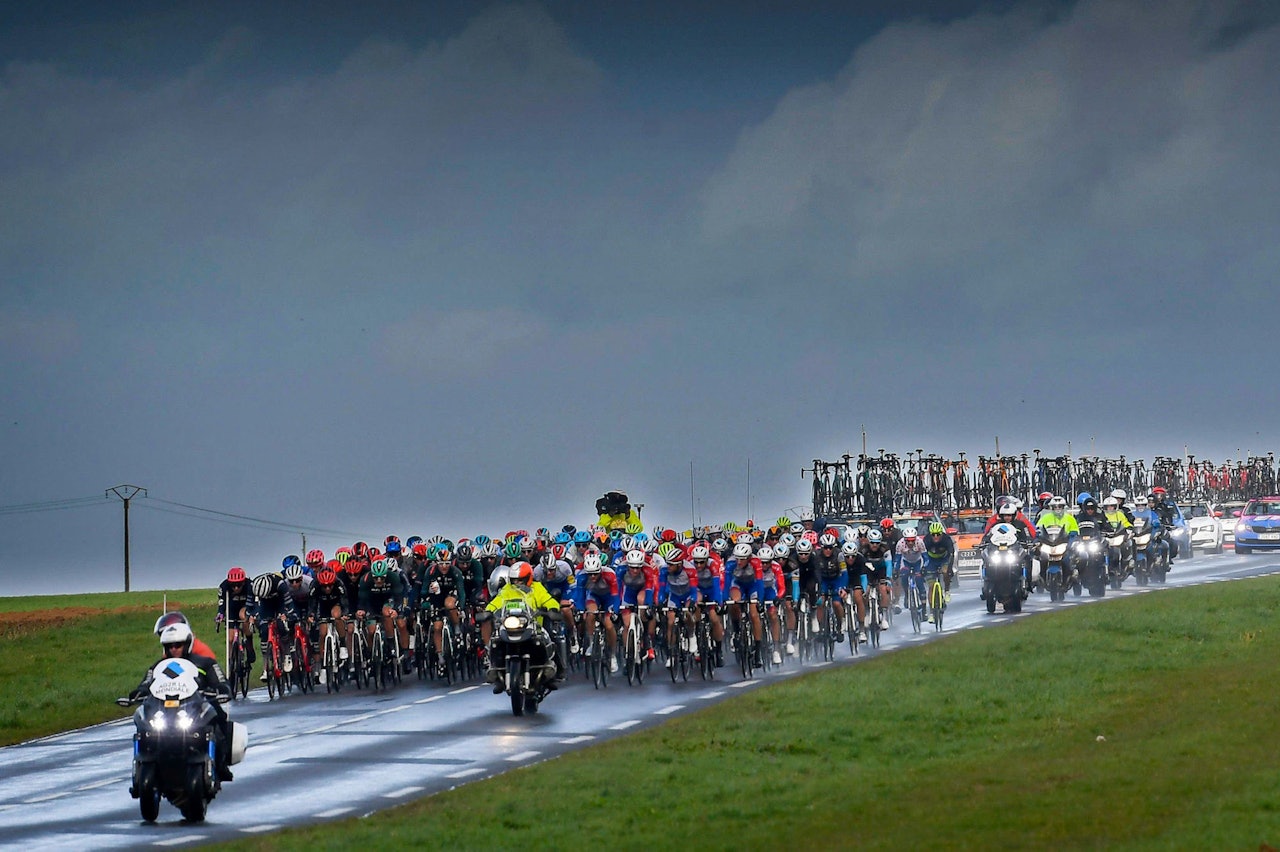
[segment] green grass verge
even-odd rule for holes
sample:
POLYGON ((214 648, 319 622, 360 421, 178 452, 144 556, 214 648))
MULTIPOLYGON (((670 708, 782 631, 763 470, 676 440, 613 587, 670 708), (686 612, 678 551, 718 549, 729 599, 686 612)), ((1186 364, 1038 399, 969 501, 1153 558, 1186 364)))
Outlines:
POLYGON ((1056 612, 906 650, 860 664, 763 687, 658 727, 358 820, 329 823, 233 844, 240 849, 395 848, 426 846, 454 849, 553 849, 582 845, 591 837, 624 849, 861 848, 998 848, 1245 849, 1280 843, 1280 762, 1275 758, 1280 722, 1275 695, 1276 660, 1280 658, 1280 579, 1262 579, 1175 590, 1056 612))
MULTIPOLYGON (((21 614, 23 621, 0 619, 0 738, 0 746, 129 715, 133 711, 116 706, 113 700, 139 683, 147 666, 161 656, 152 628, 160 611, 161 591, 124 594, 84 595, 0 599, 0 613, 21 614)), ((168 593, 170 601, 181 601, 199 636, 217 647, 212 631, 215 604, 189 605, 191 601, 214 601, 214 590, 186 590, 168 593)))

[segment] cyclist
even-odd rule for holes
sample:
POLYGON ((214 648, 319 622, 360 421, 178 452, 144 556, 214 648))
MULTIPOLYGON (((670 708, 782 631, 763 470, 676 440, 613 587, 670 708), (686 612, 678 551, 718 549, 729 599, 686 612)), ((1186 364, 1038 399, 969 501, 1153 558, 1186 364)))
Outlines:
POLYGON ((908 597, 908 584, 914 583, 919 591, 921 601, 927 601, 927 590, 924 584, 924 567, 925 547, 914 526, 910 526, 902 533, 902 537, 895 549, 897 561, 895 569, 900 579, 902 594, 908 597))
MULTIPOLYGON (((255 610, 252 614, 258 630, 263 660, 268 662, 271 658, 269 639, 271 623, 277 624, 278 639, 283 642, 288 635, 288 625, 296 622, 298 617, 288 585, 280 574, 272 572, 253 578, 252 588, 256 602, 255 610)), ((261 682, 267 682, 268 673, 264 664, 264 670, 260 678, 261 682)))
POLYGON ((929 525, 925 541, 925 561, 924 572, 929 573, 942 573, 944 585, 944 600, 950 602, 949 588, 954 571, 953 566, 955 551, 954 541, 946 531, 945 526, 939 521, 933 521, 929 525))
MULTIPOLYGON (((163 650, 163 657, 148 668, 147 673, 139 684, 130 694, 130 698, 137 699, 146 695, 154 679, 154 669, 165 660, 183 658, 195 664, 199 673, 197 680, 201 690, 215 693, 220 697, 231 697, 231 690, 215 658, 195 652, 193 645, 194 638, 188 624, 184 622, 174 622, 161 629, 159 637, 163 650)), ((215 745, 215 770, 219 781, 233 781, 233 776, 228 764, 230 745, 229 720, 220 700, 210 701, 215 713, 214 726, 218 733, 215 745)))
POLYGON ((723 664, 720 658, 720 645, 724 635, 723 624, 719 609, 724 600, 723 565, 717 553, 702 540, 694 545, 691 551, 692 568, 696 577, 697 604, 706 612, 711 623, 711 633, 717 659, 717 665, 723 664))
POLYGON ((462 573, 450 559, 451 555, 447 550, 440 550, 422 581, 421 609, 428 614, 431 622, 431 642, 436 654, 438 676, 444 676, 446 666, 443 645, 443 623, 447 617, 456 636, 460 627, 459 601, 465 600, 465 579, 462 573))
MULTIPOLYGON (((253 609, 253 597, 246 573, 242 567, 234 566, 228 572, 226 579, 219 586, 218 606, 215 623, 219 625, 228 622, 228 638, 234 642, 253 609)), ((251 640, 245 643, 247 665, 251 668, 256 660, 255 646, 251 640)))
POLYGON ((889 552, 896 572, 900 563, 900 558, 897 552, 897 544, 901 541, 903 533, 896 525, 891 517, 884 517, 879 524, 885 547, 889 552))
POLYGON ((479 607, 483 601, 482 592, 486 578, 481 562, 476 557, 475 548, 470 544, 459 542, 454 554, 454 565, 462 575, 465 587, 464 594, 465 601, 474 607, 479 607))
MULTIPOLYGON (((840 554, 833 556, 835 537, 832 533, 824 533, 820 539, 820 553, 812 553, 814 585, 811 592, 806 586, 805 593, 811 595, 810 610, 813 614, 813 629, 817 631, 822 608, 817 599, 821 595, 831 595, 835 616, 834 620, 835 640, 837 644, 844 642, 843 627, 845 621, 843 597, 847 592, 849 574, 846 567, 846 556, 850 549, 857 553, 856 545, 849 543, 842 545, 840 554)), ((797 542, 797 556, 808 551, 805 538, 797 542)))
POLYGON ((666 663, 667 667, 673 666, 676 654, 675 637, 675 621, 678 612, 685 619, 686 635, 693 636, 695 625, 690 609, 698 601, 698 590, 697 577, 692 562, 684 559, 677 553, 672 556, 659 571, 658 582, 658 599, 666 611, 667 637, 668 653, 666 663))
POLYGON ((284 579, 287 585, 288 591, 292 599, 294 611, 300 615, 308 611, 311 588, 313 584, 313 578, 307 575, 301 565, 292 565, 284 570, 284 579))
POLYGON ((900 612, 900 606, 892 602, 894 591, 892 587, 893 573, 892 561, 879 530, 873 529, 869 531, 867 545, 862 554, 865 563, 863 571, 863 581, 869 586, 873 581, 879 591, 880 613, 879 630, 888 630, 887 608, 892 605, 895 613, 900 612))
POLYGON ((583 567, 575 577, 574 605, 585 621, 585 636, 589 637, 586 652, 589 656, 594 650, 590 643, 595 627, 597 618, 603 619, 603 627, 611 672, 617 673, 615 621, 618 617, 619 595, 617 575, 610 569, 604 567, 598 554, 590 553, 585 557, 583 567))
MULTIPOLYGON (((393 572, 385 559, 377 558, 371 563, 369 571, 359 582, 356 617, 362 624, 366 617, 378 612, 381 616, 384 630, 389 642, 393 636, 398 637, 405 674, 412 670, 412 659, 409 648, 407 625, 400 611, 407 606, 407 592, 400 572, 393 572)), ((365 628, 371 643, 374 635, 374 626, 371 622, 365 628)))
POLYGON ((351 636, 351 629, 348 619, 349 612, 347 590, 339 574, 330 567, 321 569, 317 574, 315 583, 311 587, 307 611, 308 623, 313 626, 318 625, 318 637, 322 647, 327 638, 330 626, 325 620, 332 619, 333 625, 341 639, 339 655, 343 665, 349 659, 351 636))
POLYGON ((772 651, 771 658, 774 665, 781 665, 781 634, 777 603, 785 588, 785 581, 776 556, 775 549, 766 543, 756 552, 756 558, 760 561, 762 570, 762 586, 759 606, 766 610, 768 617, 768 623, 772 638, 772 651))
POLYGON ((774 547, 774 572, 782 578, 778 594, 784 612, 786 635, 786 654, 793 656, 797 653, 796 635, 797 625, 796 603, 799 599, 799 580, 798 571, 792 558, 792 545, 781 539, 774 547))
MULTIPOLYGON (((763 570, 760 560, 754 556, 752 545, 744 541, 734 545, 733 556, 725 565, 729 614, 736 625, 742 617, 740 602, 747 601, 753 636, 758 650, 762 637, 762 629, 759 608, 759 603, 763 589, 763 570)), ((752 664, 758 667, 762 664, 757 652, 752 664)))
POLYGON ((651 615, 656 596, 658 581, 658 568, 642 549, 631 549, 625 554, 623 571, 617 576, 621 595, 620 607, 623 630, 629 630, 636 611, 643 613, 650 646, 647 653, 648 658, 653 658, 652 640, 655 629, 651 615))
POLYGON ((305 559, 305 571, 307 575, 313 579, 325 566, 325 559, 323 551, 318 549, 314 549, 307 552, 305 559))

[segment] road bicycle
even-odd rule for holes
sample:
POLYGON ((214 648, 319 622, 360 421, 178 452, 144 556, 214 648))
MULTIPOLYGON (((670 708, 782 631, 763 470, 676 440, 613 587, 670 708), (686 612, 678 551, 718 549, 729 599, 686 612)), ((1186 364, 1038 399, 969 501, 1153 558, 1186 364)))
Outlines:
MULTIPOLYGON (((238 696, 246 699, 249 686, 250 667, 248 663, 248 642, 243 635, 242 622, 238 620, 227 621, 228 639, 227 652, 228 680, 233 700, 238 696)), ((216 628, 221 631, 221 623, 216 628)))
POLYGON ((284 697, 288 684, 288 678, 285 670, 286 664, 286 655, 282 643, 280 632, 281 621, 278 617, 269 622, 268 629, 267 641, 263 651, 263 663, 266 674, 269 700, 273 700, 284 697))
POLYGON ((649 637, 645 628, 645 620, 642 616, 642 608, 636 605, 624 604, 622 608, 631 612, 627 627, 624 632, 623 667, 629 685, 641 685, 648 669, 648 654, 650 647, 649 637))
POLYGON ((938 572, 930 572, 925 575, 928 594, 928 604, 932 622, 937 633, 943 629, 943 617, 947 604, 945 589, 938 572))
POLYGON ((321 663, 320 672, 328 693, 335 693, 340 691, 344 678, 344 666, 343 645, 339 638, 338 624, 333 617, 323 618, 318 621, 324 635, 321 650, 321 663))

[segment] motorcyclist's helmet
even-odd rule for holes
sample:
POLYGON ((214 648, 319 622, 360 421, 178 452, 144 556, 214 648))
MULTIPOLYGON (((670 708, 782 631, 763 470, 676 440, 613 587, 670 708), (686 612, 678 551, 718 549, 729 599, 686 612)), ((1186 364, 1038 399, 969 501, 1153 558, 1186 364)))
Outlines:
POLYGON ((514 584, 527 588, 530 586, 533 580, 533 570, 531 565, 526 561, 521 561, 510 567, 509 575, 511 580, 514 584))
POLYGON ((1119 504, 1118 500, 1113 496, 1109 496, 1102 501, 1102 508, 1106 511, 1110 512, 1118 510, 1119 504))
POLYGON ((176 624, 188 625, 189 621, 181 611, 171 611, 163 614, 156 620, 153 631, 158 637, 166 627, 176 624))
POLYGON ((997 515, 1002 518, 1008 517, 1012 518, 1016 516, 1016 509, 1014 505, 1010 500, 998 506, 997 511, 997 515))
POLYGON ((1077 505, 1082 507, 1087 502, 1095 500, 1090 493, 1086 491, 1087 492, 1081 492, 1077 497, 1077 505))
POLYGON ((1043 507, 1047 505, 1049 501, 1051 501, 1054 495, 1048 491, 1042 492, 1037 496, 1037 502, 1043 507))
POLYGON ((1053 496, 1049 502, 1049 510, 1054 513, 1059 515, 1065 513, 1066 509, 1066 499, 1060 496, 1053 496))
POLYGON ((1090 497, 1079 505, 1083 512, 1091 512, 1096 510, 1098 506, 1097 501, 1090 497))
POLYGON ((1119 504, 1125 503, 1127 499, 1127 492, 1122 489, 1116 489, 1111 492, 1111 497, 1117 500, 1119 504))
POLYGON ((181 647, 184 655, 190 652, 193 641, 193 634, 188 624, 184 622, 177 622, 167 626, 160 632, 159 637, 166 656, 167 656, 173 647, 181 647))

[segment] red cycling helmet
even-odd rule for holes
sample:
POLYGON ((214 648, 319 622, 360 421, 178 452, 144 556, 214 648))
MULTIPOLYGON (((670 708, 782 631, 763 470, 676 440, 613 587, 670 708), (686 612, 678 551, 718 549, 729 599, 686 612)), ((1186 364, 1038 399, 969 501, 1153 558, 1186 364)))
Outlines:
POLYGON ((412 551, 413 555, 425 559, 428 553, 428 548, 425 543, 419 542, 413 546, 412 551))
POLYGON ((325 586, 334 584, 337 579, 337 575, 333 570, 326 568, 317 574, 317 580, 320 585, 325 586))
POLYGON ((315 566, 325 563, 324 555, 322 551, 318 549, 314 549, 306 553, 305 563, 310 566, 315 566))
POLYGON ((1044 503, 1053 498, 1053 493, 1047 492, 1041 492, 1037 497, 1037 502, 1044 503))
POLYGON ((343 562, 337 559, 331 559, 326 564, 326 568, 335 572, 336 573, 341 573, 343 569, 343 562))
POLYGON ((1162 497, 1168 493, 1164 487, 1157 486, 1152 489, 1152 492, 1162 497))
POLYGON ((236 584, 245 582, 247 578, 244 569, 238 566, 234 566, 229 570, 226 578, 229 583, 236 584))
POLYGON ((887 517, 881 520, 880 525, 883 529, 887 529, 891 528, 895 525, 893 520, 887 517))

